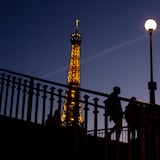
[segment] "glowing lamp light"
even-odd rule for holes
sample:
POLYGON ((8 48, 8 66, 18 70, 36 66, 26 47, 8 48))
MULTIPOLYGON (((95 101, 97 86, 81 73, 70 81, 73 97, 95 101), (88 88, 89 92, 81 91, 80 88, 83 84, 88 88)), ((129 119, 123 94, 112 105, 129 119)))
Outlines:
POLYGON ((146 21, 144 26, 147 31, 152 31, 156 29, 157 28, 157 24, 155 20, 151 19, 150 19, 146 20, 146 21))

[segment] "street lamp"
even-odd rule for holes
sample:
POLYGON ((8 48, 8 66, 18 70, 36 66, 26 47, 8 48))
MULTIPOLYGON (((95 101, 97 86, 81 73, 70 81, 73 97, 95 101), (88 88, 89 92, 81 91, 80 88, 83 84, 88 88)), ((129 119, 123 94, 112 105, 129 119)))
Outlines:
POLYGON ((153 62, 152 57, 152 32, 157 28, 157 24, 155 20, 151 19, 147 19, 149 20, 146 20, 145 25, 144 25, 146 30, 148 31, 150 39, 150 82, 148 82, 148 88, 150 92, 150 102, 151 104, 155 104, 155 94, 154 90, 155 91, 157 87, 156 82, 153 81, 153 64, 152 60, 153 62))

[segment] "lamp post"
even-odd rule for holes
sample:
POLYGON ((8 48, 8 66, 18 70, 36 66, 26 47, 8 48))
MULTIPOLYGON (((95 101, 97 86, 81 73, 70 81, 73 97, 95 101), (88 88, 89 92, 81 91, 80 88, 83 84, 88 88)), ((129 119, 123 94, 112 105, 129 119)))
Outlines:
POLYGON ((146 30, 148 31, 150 39, 150 82, 148 82, 148 88, 150 92, 150 102, 151 104, 155 104, 155 91, 157 87, 156 82, 154 82, 153 77, 153 62, 152 58, 153 60, 152 55, 152 32, 157 28, 157 24, 155 20, 151 19, 147 19, 149 20, 146 20, 145 25, 144 25, 146 30))

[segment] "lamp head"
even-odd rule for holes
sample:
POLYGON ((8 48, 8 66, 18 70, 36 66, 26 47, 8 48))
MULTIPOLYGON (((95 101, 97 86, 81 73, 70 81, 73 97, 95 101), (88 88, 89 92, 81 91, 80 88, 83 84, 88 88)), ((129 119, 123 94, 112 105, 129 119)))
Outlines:
POLYGON ((156 21, 152 19, 148 19, 147 21, 146 19, 144 26, 147 31, 150 32, 154 31, 157 27, 157 25, 156 21))

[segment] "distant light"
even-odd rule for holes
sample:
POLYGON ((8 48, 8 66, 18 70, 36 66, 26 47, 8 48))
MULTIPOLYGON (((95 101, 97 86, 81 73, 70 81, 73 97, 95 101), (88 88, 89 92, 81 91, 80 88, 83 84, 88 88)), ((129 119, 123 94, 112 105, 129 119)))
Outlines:
POLYGON ((157 28, 157 24, 155 20, 151 19, 147 19, 149 20, 146 20, 145 25, 144 25, 146 30, 148 31, 152 31, 156 29, 157 28))

